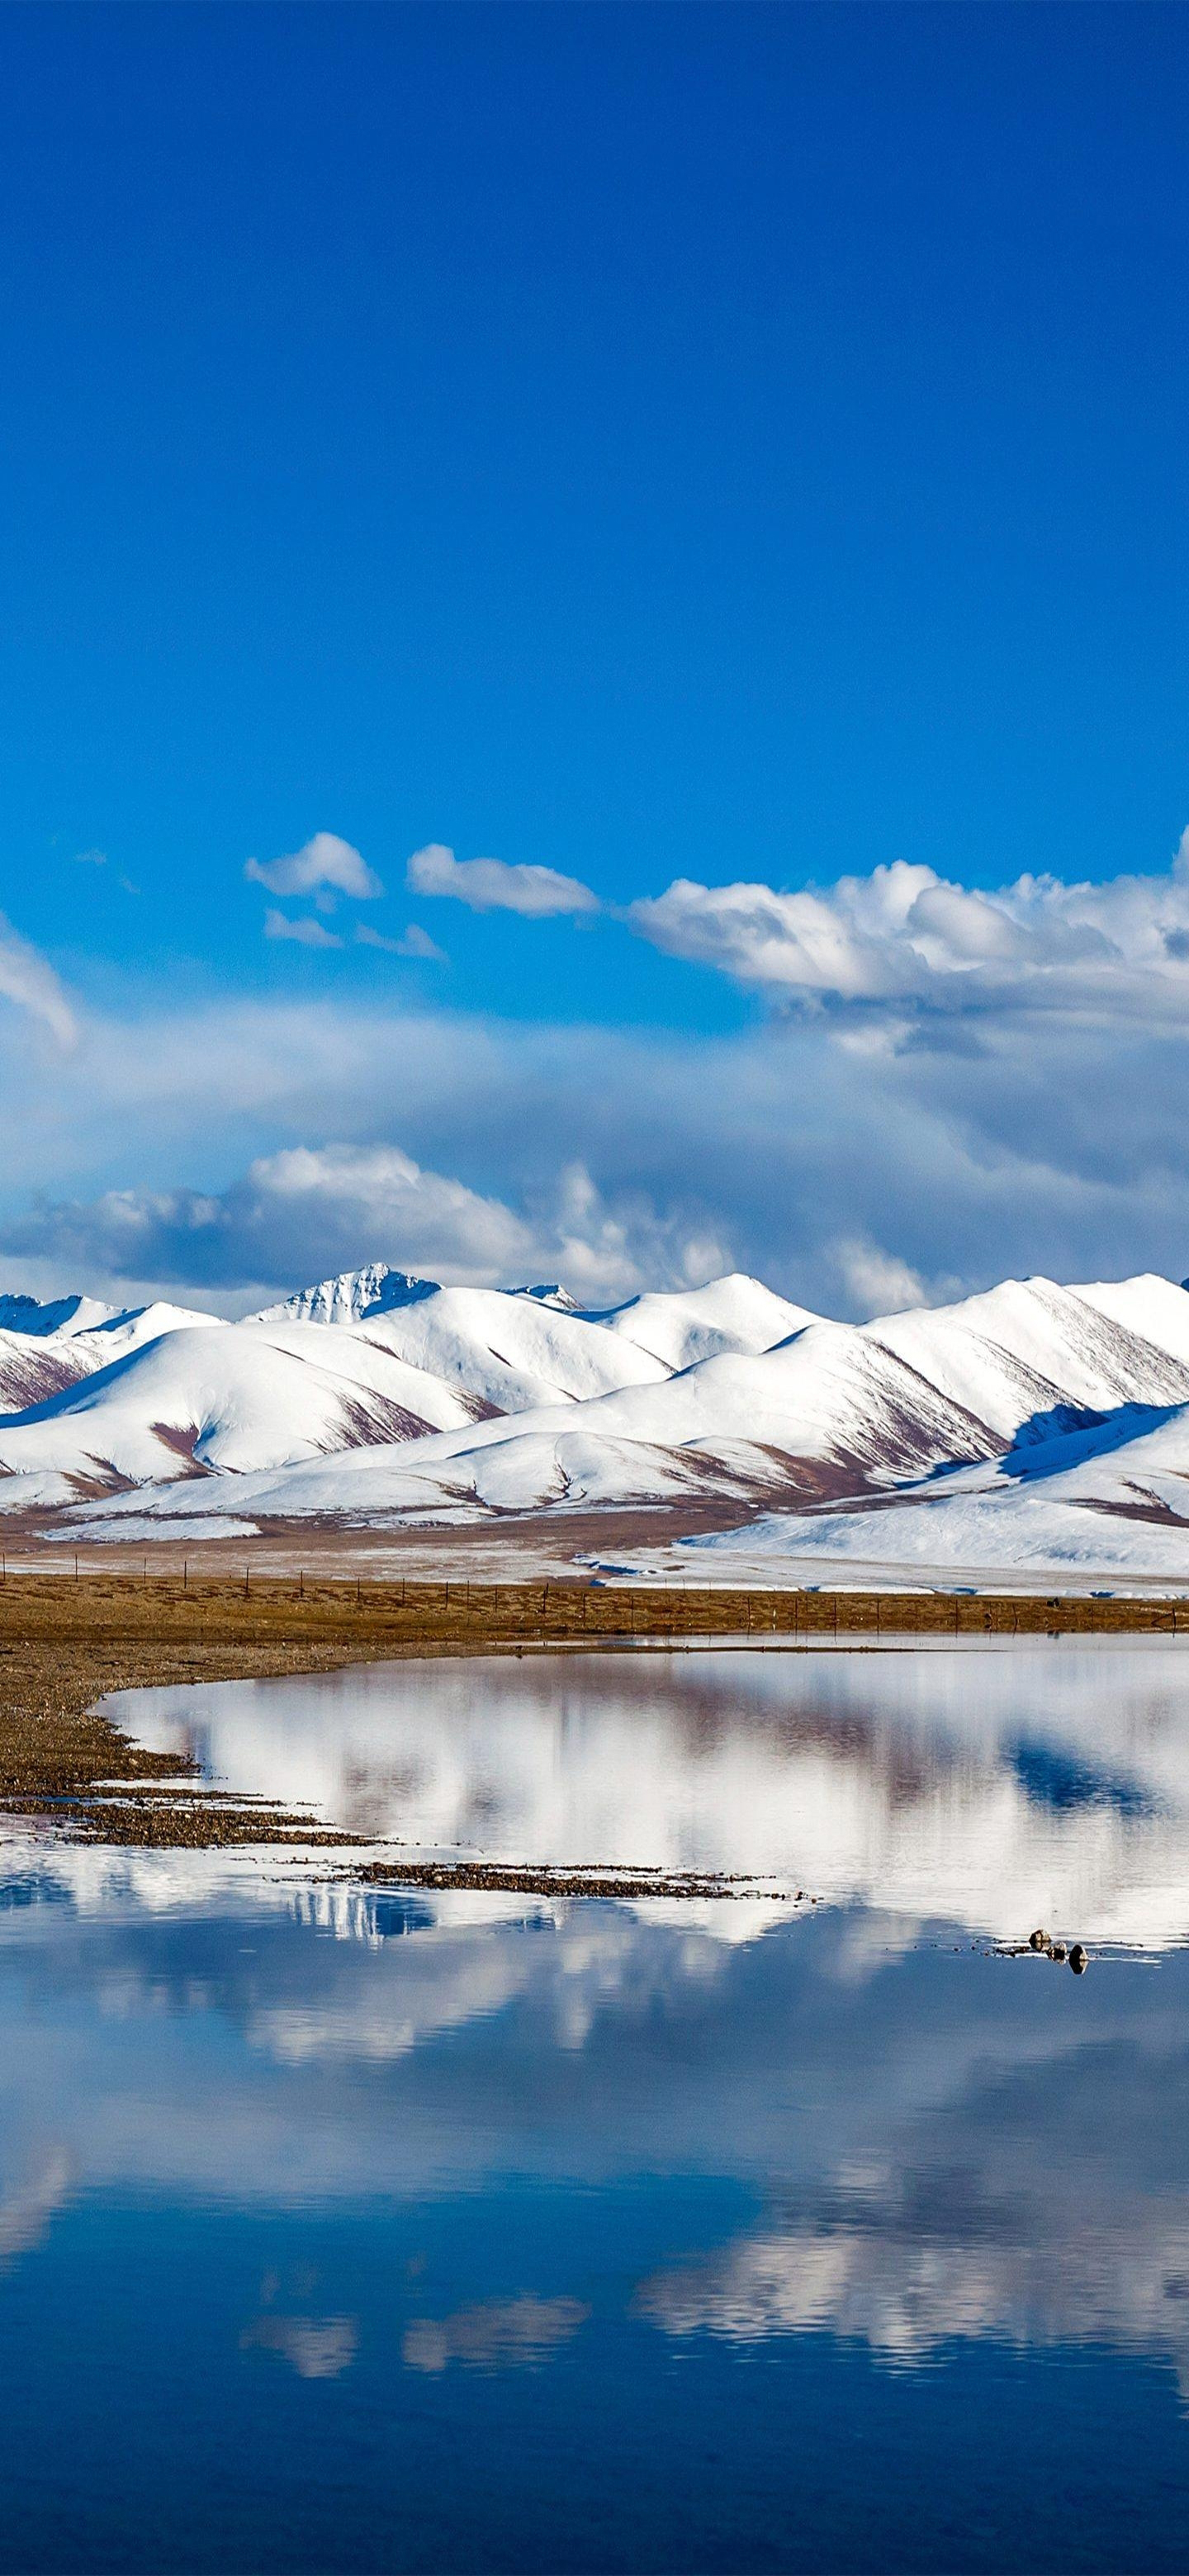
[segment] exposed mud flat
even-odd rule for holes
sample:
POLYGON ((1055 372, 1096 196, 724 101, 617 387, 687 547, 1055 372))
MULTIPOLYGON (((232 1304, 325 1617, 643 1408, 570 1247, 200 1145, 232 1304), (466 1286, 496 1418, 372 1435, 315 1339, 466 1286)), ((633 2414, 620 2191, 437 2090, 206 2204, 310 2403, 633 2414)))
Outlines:
MULTIPOLYGON (((376 1887, 422 1887, 438 1891, 507 1892, 549 1897, 591 1896, 626 1901, 655 1898, 692 1900, 729 1899, 756 1893, 754 1881, 736 1875, 687 1871, 605 1869, 442 1859, 408 1862, 396 1855, 391 1861, 366 1861, 351 1873, 354 1883, 376 1887)), ((805 1901, 803 1891, 765 1888, 763 1894, 771 1900, 793 1904, 805 1901)))
POLYGON ((802 1593, 595 1586, 588 1581, 503 1583, 321 1580, 116 1573, 74 1575, 11 1576, 0 1582, 0 1811, 106 1843, 168 1847, 298 1843, 350 1847, 351 1836, 312 1817, 227 1795, 201 1780, 195 1767, 134 1743, 97 1704, 111 1693, 155 1685, 282 1677, 404 1657, 689 1645, 728 1639, 759 1646, 866 1645, 897 1638, 975 1639, 1035 1635, 1189 1634, 1189 1609, 1167 1600, 802 1593))

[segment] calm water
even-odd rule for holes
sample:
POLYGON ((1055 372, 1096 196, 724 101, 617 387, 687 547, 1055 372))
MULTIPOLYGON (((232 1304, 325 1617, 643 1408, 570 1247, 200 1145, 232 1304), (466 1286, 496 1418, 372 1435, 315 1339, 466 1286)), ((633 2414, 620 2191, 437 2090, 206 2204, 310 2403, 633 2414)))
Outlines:
POLYGON ((1189 2482, 1189 1649, 1160 1643, 901 1653, 531 1658, 143 1695, 120 1710, 153 1743, 196 1750, 217 1776, 423 1851, 747 1872, 742 1901, 682 1906, 360 1891, 296 1858, 75 1852, 10 1830, 0 1849, 0 2564, 5 2570, 608 2569, 1147 2569, 1183 2566, 1189 2482), (1040 1921, 1095 1953, 1088 1975, 993 1953, 1040 1921), (791 1909, 773 1891, 793 1883, 820 1899, 791 1909))

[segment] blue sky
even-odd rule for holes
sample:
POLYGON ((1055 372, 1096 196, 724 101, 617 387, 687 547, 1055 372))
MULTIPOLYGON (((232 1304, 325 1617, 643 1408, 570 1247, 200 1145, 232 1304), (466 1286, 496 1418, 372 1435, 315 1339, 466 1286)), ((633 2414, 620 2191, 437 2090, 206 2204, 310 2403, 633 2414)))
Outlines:
MULTIPOLYGON (((271 1205, 244 1231, 244 1174, 284 1153, 395 1153, 514 1215, 525 1259, 578 1252, 592 1295, 724 1257, 822 1302, 860 1306, 907 1272, 930 1295, 1019 1268, 1188 1266, 1183 1184, 1186 885, 1169 874, 1189 808, 1186 768, 1186 15, 1133 0, 1125 7, 12 8, 0 15, 3 394, 3 905, 17 940, 0 1043, 13 1128, 0 1156, 8 1262, 245 1292, 283 1263, 420 1252, 414 1210, 392 1180, 306 1202, 308 1260, 271 1205), (524 880, 493 907, 405 888, 407 862, 426 845, 562 874, 590 892, 582 910, 526 918, 524 880), (333 833, 385 891, 295 902, 246 877, 333 833), (896 863, 1009 901, 975 918, 927 887, 873 877, 896 863), (56 976, 72 1025, 64 1034, 20 990, 28 973, 56 976), (176 1198, 172 1220, 127 1220, 122 1254, 103 1205, 176 1198), (1092 905, 1018 890, 1042 875, 1106 890, 1092 905), (825 917, 807 925, 778 907, 801 887, 826 889, 825 917), (443 957, 399 955, 410 923, 443 957)), ((467 1275, 484 1266, 465 1230, 438 1257, 467 1275)))

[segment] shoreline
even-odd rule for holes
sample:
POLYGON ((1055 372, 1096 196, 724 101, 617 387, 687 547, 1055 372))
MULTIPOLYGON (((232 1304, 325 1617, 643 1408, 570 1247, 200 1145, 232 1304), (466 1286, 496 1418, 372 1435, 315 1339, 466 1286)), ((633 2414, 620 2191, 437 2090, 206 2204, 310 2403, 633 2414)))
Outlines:
POLYGON ((350 1853, 351 1836, 204 1784, 197 1768, 138 1746, 99 1705, 108 1695, 147 1687, 328 1672, 377 1661, 492 1653, 658 1650, 698 1646, 858 1649, 889 1643, 969 1644, 1015 1638, 1189 1636, 1189 1605, 1175 1597, 838 1593, 599 1585, 571 1578, 483 1584, 464 1579, 290 1578, 191 1574, 183 1572, 0 1574, 0 1816, 108 1845, 165 1848, 314 1845, 350 1853))
POLYGON ((98 1528, 56 1507, 0 1515, 0 1577, 73 1580, 75 1566, 96 1581, 146 1576, 150 1585, 176 1577, 261 1582, 415 1585, 432 1589, 469 1583, 490 1589, 566 1583, 663 1594, 805 1594, 997 1599, 1179 1599, 1189 1607, 1189 1547, 1182 1566, 1115 1565, 1088 1557, 1056 1566, 784 1554, 748 1550, 748 1531, 764 1515, 753 1511, 740 1525, 738 1505, 681 1503, 610 1507, 557 1504, 535 1514, 462 1511, 457 1519, 405 1523, 255 1516, 247 1520, 120 1519, 98 1528), (714 1536, 732 1539, 728 1555, 690 1553, 689 1542, 714 1536))

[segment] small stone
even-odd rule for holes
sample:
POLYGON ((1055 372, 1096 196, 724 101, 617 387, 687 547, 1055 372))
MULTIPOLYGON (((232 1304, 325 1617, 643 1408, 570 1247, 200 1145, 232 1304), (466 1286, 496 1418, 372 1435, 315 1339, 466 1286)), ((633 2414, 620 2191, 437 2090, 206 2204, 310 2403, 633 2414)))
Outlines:
POLYGON ((1044 1930, 1038 1928, 1031 1933, 1029 1940, 1029 1947, 1033 1952, 1040 1953, 1048 1947, 1048 1936, 1044 1930))
POLYGON ((1069 1951, 1069 1966, 1074 1973, 1080 1975, 1084 1973, 1089 1963, 1089 1955, 1085 1947, 1080 1943, 1075 1943, 1069 1951))
POLYGON ((1051 1947, 1051 1955, 1054 1961, 1061 1963, 1067 1959, 1067 1947, 1062 1941, 1054 1941, 1051 1947))

